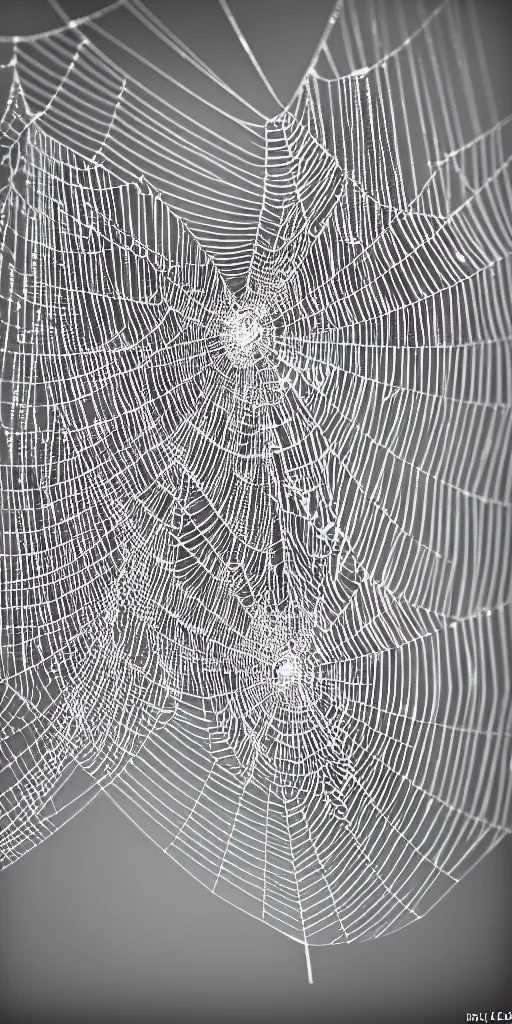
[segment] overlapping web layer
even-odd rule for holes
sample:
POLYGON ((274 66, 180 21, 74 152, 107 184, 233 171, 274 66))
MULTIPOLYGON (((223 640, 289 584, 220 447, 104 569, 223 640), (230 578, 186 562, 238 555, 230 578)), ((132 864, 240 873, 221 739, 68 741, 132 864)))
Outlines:
MULTIPOLYGON (((10 100, 3 120, 5 185, 2 194, 2 400, 3 632, 2 839, 4 864, 9 864, 56 829, 102 790, 162 848, 216 894, 309 945, 376 937, 419 918, 510 828, 511 446, 511 215, 507 123, 486 124, 461 63, 439 59, 436 93, 426 71, 460 39, 456 8, 437 9, 413 30, 396 4, 396 46, 380 25, 373 50, 355 6, 335 13, 314 65, 288 109, 250 129, 264 140, 264 169, 256 218, 247 217, 241 236, 230 233, 239 211, 226 171, 217 195, 235 218, 229 223, 211 206, 212 223, 179 202, 169 167, 158 167, 156 150, 136 151, 125 111, 133 111, 133 84, 116 91, 111 62, 83 38, 71 64, 68 50, 79 29, 17 47, 10 100), (45 48, 68 62, 44 103, 36 101, 34 55, 45 48), (100 95, 111 100, 110 118, 91 118, 91 141, 73 142, 80 97, 92 107, 100 95), (461 138, 464 104, 472 134, 461 138)), ((213 182, 190 178, 206 209, 213 182)))
POLYGON ((166 29, 138 0, 123 4, 123 18, 109 17, 88 21, 88 38, 77 29, 47 34, 16 46, 16 61, 25 101, 47 133, 79 154, 129 181, 145 181, 181 216, 206 250, 211 253, 220 272, 233 289, 243 286, 252 252, 261 204, 265 155, 265 118, 225 83, 166 29), (119 55, 126 65, 122 70, 112 58, 119 55), (138 61, 133 48, 133 38, 138 38, 138 61), (148 88, 147 79, 158 88, 157 94, 148 88))

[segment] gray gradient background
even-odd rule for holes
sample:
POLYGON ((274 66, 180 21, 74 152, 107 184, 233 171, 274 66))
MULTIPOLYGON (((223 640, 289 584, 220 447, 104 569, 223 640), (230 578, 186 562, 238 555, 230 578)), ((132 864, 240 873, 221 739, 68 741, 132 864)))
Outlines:
MULTIPOLYGON (((416 925, 377 942, 312 950, 314 985, 308 986, 303 949, 211 895, 147 840, 105 797, 101 797, 52 838, 0 876, 0 1019, 23 1021, 190 1021, 194 1020, 257 1021, 396 1021, 405 1024, 426 1021, 465 1021, 468 1012, 512 1010, 512 837, 503 842, 428 915, 416 925)), ((285 103, 296 88, 331 11, 332 0, 232 0, 231 6, 267 74, 285 103)), ((206 14, 216 0, 146 0, 179 35, 186 24, 190 46, 194 30, 199 54, 207 61, 210 49, 229 81, 257 104, 266 101, 228 25, 215 36, 206 14)), ((512 111, 512 74, 510 57, 512 3, 483 0, 485 48, 490 55, 500 114, 512 111)), ((58 23, 43 0, 5 0, 0 13, 0 34, 40 31, 58 23)), ((99 8, 99 2, 61 0, 71 17, 99 8)))

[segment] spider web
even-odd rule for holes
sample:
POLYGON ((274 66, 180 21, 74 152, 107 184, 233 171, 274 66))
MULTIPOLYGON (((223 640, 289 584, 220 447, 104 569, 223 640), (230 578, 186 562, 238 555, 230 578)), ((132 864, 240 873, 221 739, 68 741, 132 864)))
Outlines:
MULTIPOLYGON (((275 115, 259 115, 138 0, 131 0, 59 30, 16 41, 4 73, 12 84, 2 123, 1 305, 3 346, 1 386, 2 582, 2 863, 7 866, 54 832, 99 793, 105 793, 160 847, 213 892, 307 946, 379 937, 422 917, 511 827, 510 579, 511 551, 511 250, 510 121, 498 119, 474 13, 462 24, 459 6, 338 4, 296 96, 275 115), (157 68, 171 89, 163 99, 119 66, 101 42, 129 51, 114 18, 121 8, 154 40, 177 55, 182 78, 157 68)), ((242 32, 225 2, 221 8, 243 43, 242 32)))

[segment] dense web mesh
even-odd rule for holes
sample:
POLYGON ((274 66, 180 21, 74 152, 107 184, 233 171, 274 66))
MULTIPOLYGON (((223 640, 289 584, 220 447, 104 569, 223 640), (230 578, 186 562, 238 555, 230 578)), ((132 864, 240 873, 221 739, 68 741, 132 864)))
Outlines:
POLYGON ((10 865, 103 791, 162 849, 218 895, 305 944, 335 943, 381 936, 422 916, 511 827, 511 406, 512 398, 510 121, 498 120, 473 15, 463 21, 459 5, 338 4, 302 84, 288 106, 268 117, 253 111, 137 0, 131 0, 96 18, 17 43, 4 73, 12 84, 2 124, 1 318, 2 652, 2 858, 10 865), (164 101, 119 65, 100 42, 127 47, 114 18, 121 7, 143 30, 174 54, 185 76, 164 101), (189 108, 172 99, 188 90, 189 108), (205 79, 203 95, 188 74, 205 79))

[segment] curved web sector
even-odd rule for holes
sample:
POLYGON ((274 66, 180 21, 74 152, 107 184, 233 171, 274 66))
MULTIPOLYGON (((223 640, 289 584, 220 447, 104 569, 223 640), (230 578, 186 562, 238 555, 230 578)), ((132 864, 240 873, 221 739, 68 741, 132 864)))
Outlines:
MULTIPOLYGON (((450 47, 462 48, 456 6, 443 4, 413 25, 409 5, 396 3, 396 17, 373 33, 356 3, 336 9, 307 76, 290 104, 275 116, 249 122, 229 109, 222 147, 206 125, 150 96, 97 48, 81 26, 16 44, 11 94, 3 120, 2 261, 2 510, 4 526, 2 846, 5 865, 15 860, 103 791, 168 854, 218 895, 303 943, 320 944, 376 937, 420 918, 510 827, 510 738, 511 390, 509 122, 499 122, 489 90, 481 110, 462 62, 449 61, 450 47), (89 109, 88 131, 76 139, 76 123, 89 109), (436 94, 426 70, 436 64, 436 94)), ((125 7, 171 41, 138 0, 125 7)))

